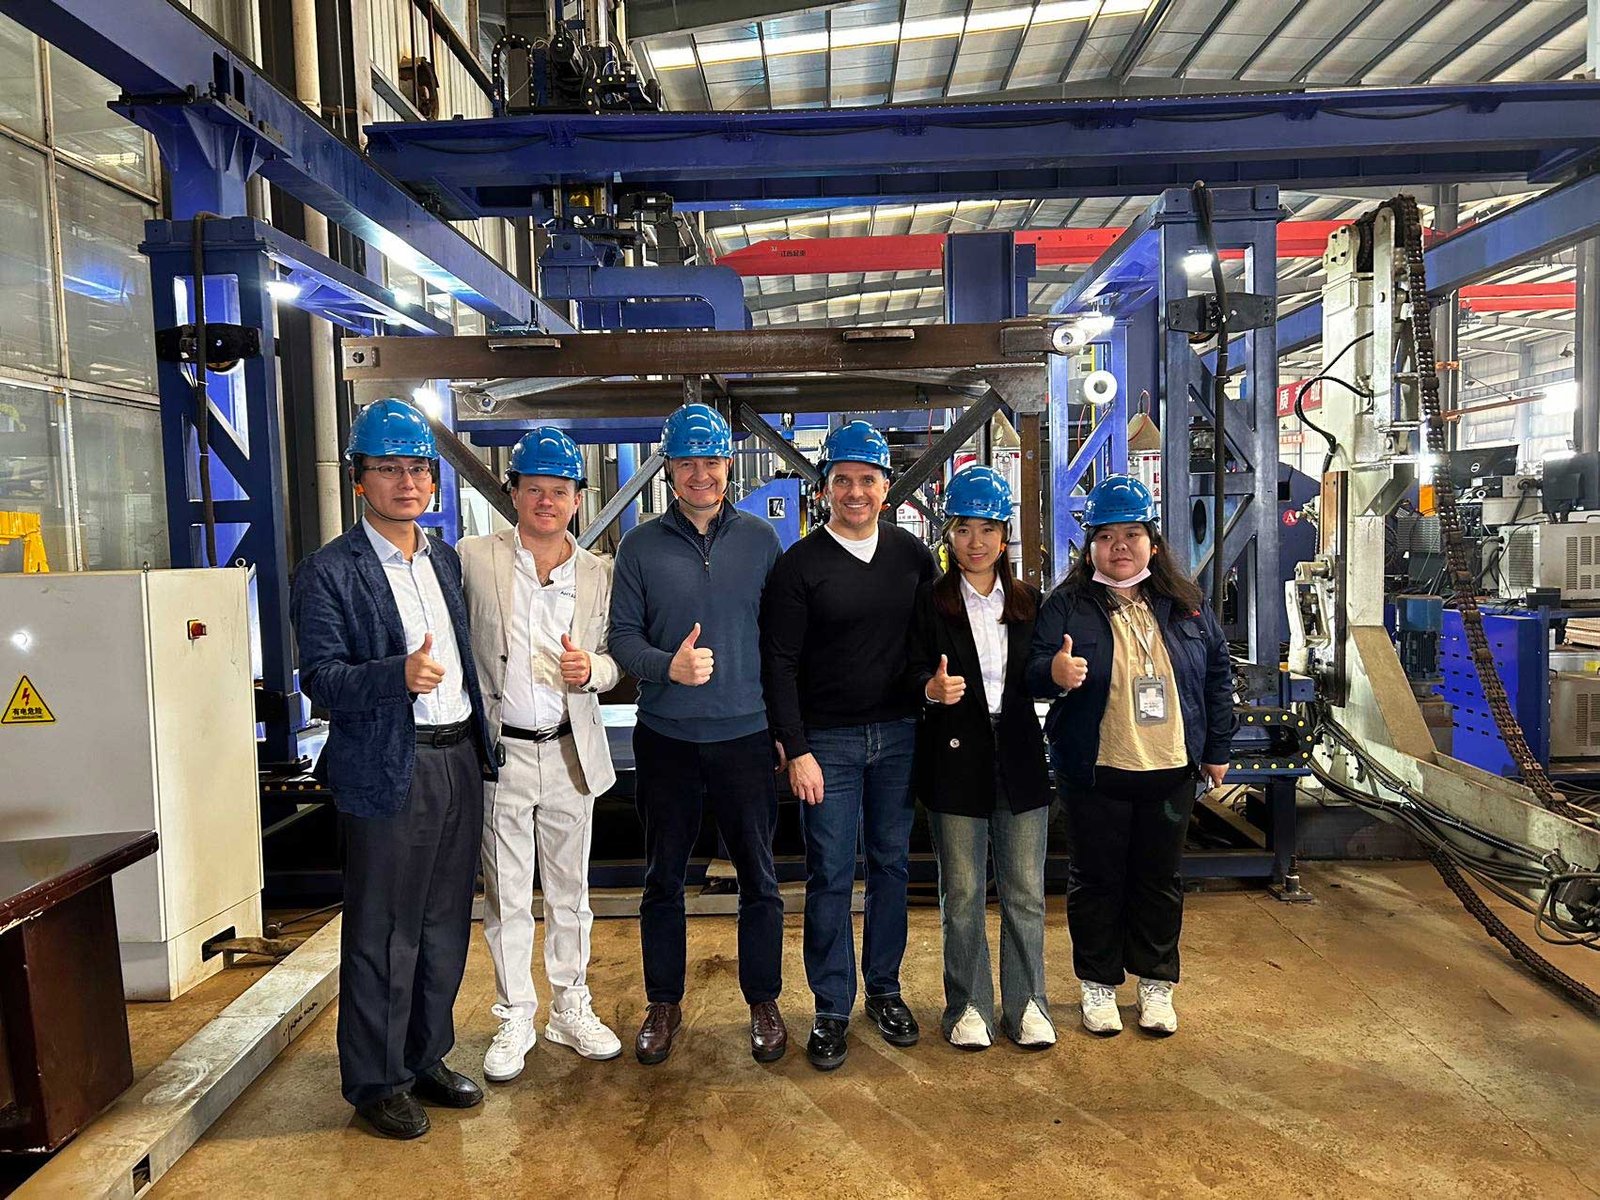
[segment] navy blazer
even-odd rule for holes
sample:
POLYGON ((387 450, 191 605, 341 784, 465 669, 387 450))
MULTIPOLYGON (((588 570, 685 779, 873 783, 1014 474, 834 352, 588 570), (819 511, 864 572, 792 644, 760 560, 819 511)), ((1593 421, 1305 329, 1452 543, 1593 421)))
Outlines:
MULTIPOLYGON (((1009 811, 1021 813, 1049 805, 1052 800, 1042 730, 1024 682, 1034 621, 1008 623, 1001 713, 997 723, 991 723, 981 664, 968 614, 950 621, 936 609, 931 581, 919 587, 908 637, 908 688, 922 699, 914 772, 916 796, 929 811, 972 817, 990 817, 996 809, 996 768, 1004 779, 1009 811), (966 679, 966 691, 955 705, 930 705, 925 700, 927 683, 936 671, 940 654, 948 657, 948 673, 966 679)), ((1025 583, 1037 607, 1041 599, 1038 589, 1025 583)))
MULTIPOLYGON (((1026 684, 1033 697, 1054 699, 1044 726, 1058 780, 1079 788, 1092 788, 1100 743, 1100 726, 1109 698, 1113 645, 1110 617, 1093 590, 1073 591, 1062 585, 1053 591, 1040 610, 1029 655, 1026 684), (1074 654, 1087 660, 1089 671, 1081 687, 1064 694, 1051 677, 1051 660, 1060 649, 1065 633, 1072 635, 1074 654)), ((1149 598, 1174 670, 1190 765, 1228 763, 1237 722, 1232 693, 1232 672, 1227 642, 1213 611, 1206 605, 1197 612, 1174 612, 1173 600, 1157 594, 1149 598)))
MULTIPOLYGON (((292 583, 291 614, 295 630, 302 691, 329 713, 330 733, 317 770, 329 781, 339 811, 358 817, 394 816, 405 809, 415 758, 414 697, 405 682, 406 643, 400 614, 383 568, 361 523, 299 563, 292 583)), ((451 620, 476 730, 475 741, 486 778, 494 778, 481 693, 472 652, 459 558, 453 548, 429 534, 432 565, 451 620)))

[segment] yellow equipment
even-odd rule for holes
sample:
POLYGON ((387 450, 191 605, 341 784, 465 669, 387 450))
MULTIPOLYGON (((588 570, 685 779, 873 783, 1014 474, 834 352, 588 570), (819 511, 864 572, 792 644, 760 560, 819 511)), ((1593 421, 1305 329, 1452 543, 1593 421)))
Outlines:
POLYGON ((23 542, 23 573, 47 573, 49 568, 40 515, 29 512, 0 512, 0 549, 19 539, 23 542))

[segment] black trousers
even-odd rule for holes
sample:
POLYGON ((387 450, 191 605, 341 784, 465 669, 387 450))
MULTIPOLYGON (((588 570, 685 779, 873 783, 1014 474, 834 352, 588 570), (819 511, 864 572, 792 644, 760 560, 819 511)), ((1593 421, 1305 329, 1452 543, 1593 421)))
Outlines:
POLYGON ((1196 776, 1192 767, 1146 772, 1123 771, 1098 767, 1094 789, 1061 789, 1071 840, 1067 903, 1076 977, 1109 986, 1120 985, 1128 972, 1143 978, 1176 982, 1179 977, 1179 949, 1183 904, 1180 868, 1186 832, 1196 798, 1196 776))
POLYGON ((776 1000, 780 993, 783 916, 772 855, 777 809, 772 738, 765 732, 719 742, 696 743, 665 736, 640 723, 634 730, 637 805, 646 836, 647 870, 640 910, 640 934, 647 999, 653 1003, 680 1003, 684 992, 686 965, 685 877, 705 808, 709 808, 736 872, 739 890, 738 963, 740 985, 747 1004, 776 1000))
POLYGON ((417 1075, 442 1061, 454 1044, 453 1008, 465 967, 483 824, 483 779, 476 748, 470 739, 446 748, 419 746, 405 811, 393 817, 340 816, 345 840, 344 897, 337 1038, 343 1096, 358 1108, 409 1088, 417 1075))

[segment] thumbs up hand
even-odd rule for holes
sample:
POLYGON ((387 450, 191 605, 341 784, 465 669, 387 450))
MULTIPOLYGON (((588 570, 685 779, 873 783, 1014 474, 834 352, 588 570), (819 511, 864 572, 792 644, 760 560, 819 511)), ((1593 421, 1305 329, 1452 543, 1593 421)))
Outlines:
POLYGON ((1051 663, 1051 676, 1054 682, 1064 690, 1071 691, 1082 685, 1088 671, 1087 659, 1073 655, 1073 641, 1070 635, 1064 635, 1062 648, 1053 656, 1051 663))
POLYGON ((560 657, 560 669, 563 682, 570 687, 581 687, 588 682, 591 672, 591 665, 588 653, 577 646, 567 634, 561 636, 562 653, 560 657))
POLYGON ((408 691, 415 695, 424 695, 433 692, 445 676, 445 668, 432 657, 433 637, 431 632, 426 634, 421 645, 405 659, 405 677, 408 691))
POLYGON ((701 625, 697 622, 675 652, 669 668, 669 677, 672 681, 689 686, 700 686, 709 681, 714 669, 714 657, 711 649, 698 647, 696 643, 701 631, 701 625))
POLYGON ((951 676, 948 672, 948 660, 946 655, 941 655, 938 669, 925 687, 925 696, 930 702, 953 706, 964 696, 966 684, 963 676, 951 676))

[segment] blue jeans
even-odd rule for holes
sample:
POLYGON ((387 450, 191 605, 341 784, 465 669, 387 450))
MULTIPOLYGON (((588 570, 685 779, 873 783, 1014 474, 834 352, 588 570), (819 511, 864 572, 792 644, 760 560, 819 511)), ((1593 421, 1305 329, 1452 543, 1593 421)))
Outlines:
POLYGON ((994 992, 987 933, 987 869, 991 842, 1000 904, 1000 979, 1004 1028, 1016 1040, 1022 1015, 1031 999, 1049 1017, 1043 966, 1044 932, 1044 873, 1049 806, 1017 814, 1002 806, 987 818, 929 813, 938 862, 946 1002, 942 1025, 947 1037, 969 1005, 980 1013, 992 1037, 994 1030, 994 992))
POLYGON ((824 799, 818 806, 802 805, 808 869, 804 927, 804 961, 818 1016, 849 1018, 855 1001, 857 977, 851 910, 858 841, 865 832, 866 888, 862 957, 867 998, 899 996, 899 973, 906 946, 909 841, 913 821, 912 770, 916 731, 914 719, 864 725, 806 731, 808 742, 824 776, 824 799))

